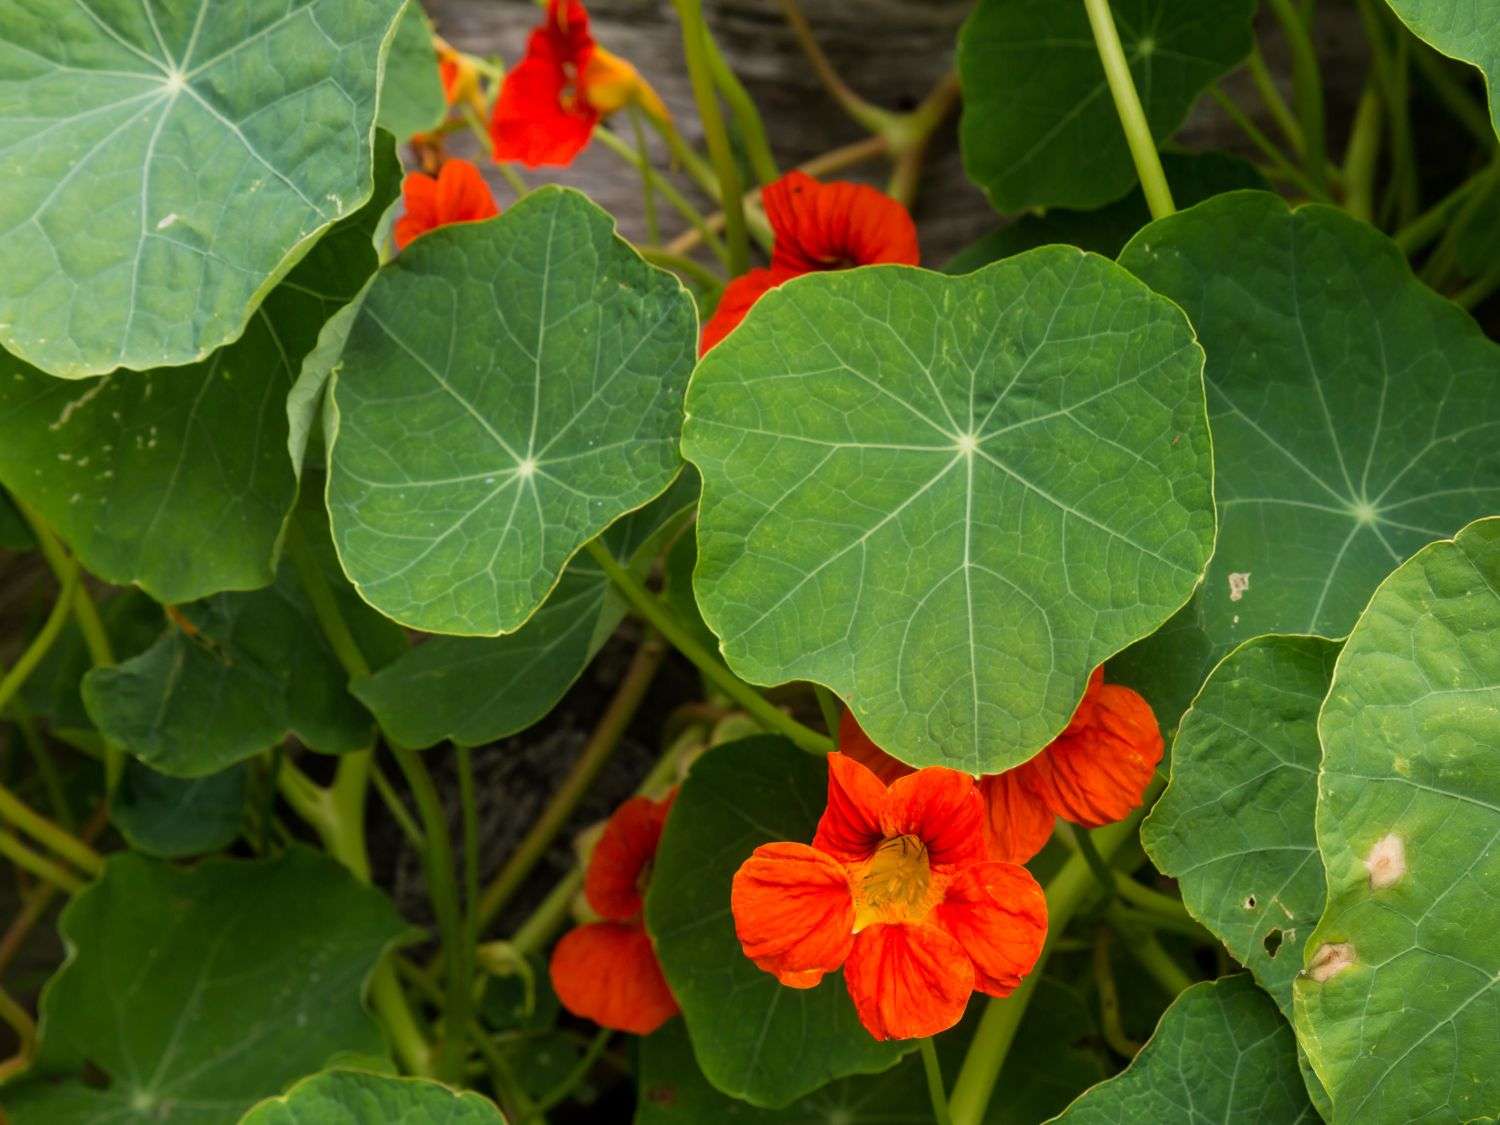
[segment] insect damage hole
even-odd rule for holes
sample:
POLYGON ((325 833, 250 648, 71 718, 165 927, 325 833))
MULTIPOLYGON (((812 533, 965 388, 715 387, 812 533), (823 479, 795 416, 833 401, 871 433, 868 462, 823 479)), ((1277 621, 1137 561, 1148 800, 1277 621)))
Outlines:
POLYGON ((1281 929, 1274 928, 1265 933, 1262 943, 1268 957, 1274 960, 1283 942, 1283 934, 1281 929))
POLYGON ((1363 862, 1368 873, 1371 890, 1379 890, 1392 886, 1405 875, 1407 868, 1403 839, 1391 832, 1374 844, 1363 862))
POLYGON ((1254 910, 1257 904, 1257 898, 1252 894, 1246 897, 1242 904, 1243 908, 1247 910, 1254 910))

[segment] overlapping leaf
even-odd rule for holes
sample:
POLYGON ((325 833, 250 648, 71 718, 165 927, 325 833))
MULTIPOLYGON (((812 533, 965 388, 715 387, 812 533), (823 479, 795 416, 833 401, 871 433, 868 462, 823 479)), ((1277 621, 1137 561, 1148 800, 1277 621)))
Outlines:
POLYGON ((284 1095, 260 1103, 242 1118, 239 1125, 504 1125, 504 1119, 495 1105, 477 1093, 458 1091, 433 1081, 339 1069, 312 1076, 296 1084, 284 1095))
POLYGON ((404 624, 442 634, 493 635, 518 629, 550 595, 572 555, 611 523, 665 491, 682 465, 677 447, 683 393, 696 347, 696 317, 691 298, 673 276, 648 265, 614 233, 611 218, 576 192, 544 187, 494 221, 448 226, 419 238, 378 274, 363 298, 329 389, 329 508, 344 569, 370 603, 404 624))
POLYGON ((1486 84, 1492 125, 1500 134, 1500 106, 1495 85, 1500 76, 1500 10, 1485 0, 1387 0, 1390 6, 1413 33, 1444 54, 1473 64, 1481 71, 1486 84))
MULTIPOLYGON (((1000 212, 1011 213, 1035 206, 1091 209, 1121 197, 1135 184, 1134 168, 1083 3, 1052 0, 981 0, 964 26, 959 42, 958 65, 964 91, 961 137, 966 170, 1000 212)), ((1153 137, 1159 140, 1177 130, 1199 92, 1249 54, 1254 0, 1116 0, 1110 5, 1153 137)))
POLYGON ((1317 838, 1328 880, 1327 908, 1305 951, 1306 974, 1293 986, 1298 1034, 1334 1102, 1333 1122, 1483 1120, 1500 1106, 1500 900, 1500 670, 1500 519, 1487 519, 1419 552, 1382 584, 1353 630, 1336 666, 1318 726, 1324 752, 1319 788, 1317 838))
POLYGON ((65 539, 91 571, 117 584, 138 584, 163 601, 187 601, 217 592, 262 587, 273 578, 275 552, 297 489, 293 465, 287 461, 286 397, 326 318, 354 295, 378 263, 371 238, 382 213, 398 191, 399 169, 390 137, 382 134, 374 193, 367 206, 331 230, 253 315, 241 338, 197 364, 138 373, 123 371, 81 382, 59 381, 0 352, 0 479, 37 510, 65 539))
POLYGON ((732 668, 754 683, 818 680, 840 693, 876 741, 907 762, 994 773, 1027 759, 1067 723, 1093 667, 1162 623, 1192 593, 1214 538, 1209 441, 1203 407, 1200 351, 1182 314, 1105 260, 1058 246, 1025 253, 960 278, 891 266, 801 277, 765 295, 741 327, 702 361, 690 389, 683 449, 704 477, 695 592, 732 668))
POLYGON ((209 860, 190 871, 126 852, 111 857, 101 878, 69 904, 60 923, 71 957, 47 986, 42 999, 42 1049, 31 1077, 3 1093, 12 1125, 88 1125, 103 1121, 144 1125, 169 1120, 176 1125, 220 1125, 343 1053, 384 1054, 383 1036, 360 1002, 365 981, 383 950, 406 930, 382 894, 358 882, 332 859, 295 847, 277 859, 258 861, 209 860))
POLYGON ((1290 1019, 1292 978, 1301 970, 1300 950, 1322 910, 1325 884, 1313 829, 1320 753, 1316 725, 1339 645, 1314 637, 1267 636, 1245 643, 1217 667, 1183 719, 1173 746, 1171 781, 1142 827, 1142 841, 1157 867, 1179 881, 1184 903, 1256 977, 1290 1019))
POLYGON ((389 50, 380 96, 378 124, 396 137, 404 139, 433 129, 443 120, 447 106, 440 79, 430 23, 418 0, 411 0, 398 22, 389 50))
POLYGON ((1162 1018, 1154 1035, 1125 1071, 1086 1092, 1053 1121, 1073 1125, 1097 1123, 1185 1121, 1234 1125, 1255 1121, 1294 1125, 1319 1121, 1308 1099, 1298 1070, 1294 1036, 1270 999, 1244 974, 1192 986, 1180 994, 1162 1018))
POLYGON ((241 335, 254 308, 328 226, 360 208, 371 195, 373 132, 382 55, 403 0, 193 0, 164 6, 139 0, 4 0, 0 5, 0 227, 0 346, 52 375, 70 378, 193 363, 241 335))
MULTIPOLYGON (((401 746, 426 747, 444 740, 472 746, 494 741, 529 727, 552 709, 623 619, 626 605, 589 556, 574 558, 547 602, 515 633, 499 637, 434 637, 414 647, 377 673, 352 684, 353 693, 374 713, 385 735, 401 746)), ((612 525, 602 539, 614 555, 639 571, 650 566, 663 540, 680 529, 683 515, 698 497, 698 476, 689 469, 663 496, 612 525)))
POLYGON ((786 988, 743 956, 730 910, 730 886, 735 871, 759 844, 780 840, 810 841, 822 808, 826 781, 826 765, 779 737, 760 736, 718 746, 696 762, 677 797, 657 854, 646 905, 646 919, 668 981, 683 1010, 694 1052, 705 1077, 722 1092, 760 1106, 783 1107, 842 1076, 879 1072, 894 1063, 912 1045, 898 1041, 877 1042, 860 1026, 840 974, 832 974, 810 991, 786 988))
POLYGON ((246 763, 240 762, 222 771, 188 780, 159 773, 134 758, 128 760, 119 784, 110 801, 110 820, 135 850, 157 857, 174 858, 206 854, 230 845, 240 833, 250 775, 246 763))
POLYGON ((1500 508, 1500 350, 1464 312, 1420 284, 1391 240, 1335 209, 1315 205, 1293 210, 1269 194, 1239 191, 1147 226, 1127 247, 1119 261, 1186 310, 1209 357, 1205 368, 1220 516, 1218 543, 1201 592, 1164 631, 1116 662, 1120 674, 1144 690, 1170 726, 1218 659, 1242 639, 1270 632, 1345 635, 1382 577, 1425 543, 1500 508))

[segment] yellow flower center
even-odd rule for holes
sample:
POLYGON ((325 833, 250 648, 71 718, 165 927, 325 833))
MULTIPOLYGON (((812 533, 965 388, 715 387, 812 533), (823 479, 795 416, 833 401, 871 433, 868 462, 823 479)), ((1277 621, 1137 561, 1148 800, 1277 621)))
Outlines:
POLYGON ((855 914, 854 932, 858 932, 871 924, 920 921, 931 909, 937 897, 925 844, 917 836, 905 835, 884 840, 867 860, 851 869, 855 914))

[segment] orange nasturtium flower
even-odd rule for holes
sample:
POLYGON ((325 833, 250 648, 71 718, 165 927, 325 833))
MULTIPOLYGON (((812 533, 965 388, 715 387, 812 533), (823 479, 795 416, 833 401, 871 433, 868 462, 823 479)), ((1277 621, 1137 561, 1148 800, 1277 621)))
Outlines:
POLYGON ((671 794, 659 802, 640 796, 627 800, 611 816, 591 856, 585 876, 585 896, 590 906, 603 920, 580 925, 564 936, 554 949, 550 964, 551 981, 560 1002, 571 1012, 606 1027, 641 1035, 652 1033, 680 1010, 664 977, 642 919, 645 892, 658 843, 672 800, 671 794))
POLYGON ((633 102, 650 115, 664 121, 669 116, 659 97, 631 64, 598 46, 589 32, 587 11, 580 0, 548 0, 545 16, 531 34, 523 59, 506 75, 489 124, 495 161, 518 161, 530 167, 569 164, 587 144, 599 119, 633 102))
POLYGON ((792 171, 763 189, 761 200, 774 235, 770 267, 751 270, 727 284, 713 317, 703 326, 699 354, 707 352, 737 326, 760 296, 788 280, 807 273, 883 263, 918 265, 919 253, 916 228, 907 210, 898 202, 872 187, 848 182, 821 183, 801 171, 792 171))
POLYGON ((434 45, 438 59, 439 76, 447 105, 454 106, 463 101, 482 114, 486 107, 480 84, 479 72, 470 57, 458 51, 440 37, 434 36, 434 45))
MULTIPOLYGON (((995 855, 1019 864, 1031 858, 1046 844, 1056 816, 1088 828, 1121 820, 1140 804, 1163 752, 1163 738, 1151 707, 1138 693, 1122 685, 1104 683, 1102 667, 1093 672, 1084 696, 1068 726, 1035 758, 1001 774, 984 776, 977 782, 987 807, 987 822, 995 855)), ((885 753, 872 742, 849 713, 845 711, 839 733, 839 750, 859 760, 888 783, 914 770, 885 753)))
POLYGON ((828 801, 811 846, 790 841, 762 845, 743 863, 732 882, 731 903, 738 936, 747 957, 788 986, 808 988, 839 967, 862 1024, 877 1039, 927 1037, 957 1024, 974 989, 998 997, 1012 992, 1037 961, 1045 938, 1047 918, 1044 894, 1025 867, 991 859, 984 827, 985 807, 971 776, 938 766, 919 770, 886 786, 874 773, 846 754, 829 754, 828 801))
POLYGON ((482 220, 498 215, 498 209, 488 186, 477 168, 471 162, 455 158, 445 162, 436 177, 414 171, 403 179, 402 190, 405 213, 394 224, 394 239, 399 250, 417 236, 450 223, 482 220))

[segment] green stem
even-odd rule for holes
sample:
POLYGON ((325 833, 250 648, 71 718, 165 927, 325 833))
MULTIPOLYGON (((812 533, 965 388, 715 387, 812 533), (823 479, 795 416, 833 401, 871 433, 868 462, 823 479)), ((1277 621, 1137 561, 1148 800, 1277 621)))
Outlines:
POLYGON ((1278 89, 1257 43, 1253 47, 1248 62, 1248 68, 1261 100, 1269 112, 1294 152, 1300 155, 1303 149, 1304 141, 1300 125, 1278 89))
POLYGON ((1293 100, 1300 124, 1303 139, 1302 154, 1304 167, 1310 179, 1320 187, 1326 188, 1325 172, 1326 150, 1322 80, 1315 48, 1308 27, 1291 0, 1268 0, 1269 5, 1280 24, 1291 55, 1293 78, 1293 100))
POLYGON ((682 28, 684 50, 694 95, 710 156, 720 188, 720 201, 725 213, 725 229, 729 256, 728 269, 733 276, 744 273, 749 267, 748 232, 743 206, 744 191, 714 86, 708 33, 702 10, 701 0, 673 0, 682 28))
POLYGON ((667 145, 673 166, 682 169, 715 204, 720 204, 721 187, 713 167, 687 142, 671 118, 663 118, 647 115, 649 121, 667 145))
POLYGON ((471 950, 477 946, 479 927, 477 911, 479 899, 479 834, 477 805, 471 749, 466 746, 457 746, 455 752, 459 782, 464 863, 464 897, 465 947, 471 950))
POLYGON ((57 766, 37 727, 34 717, 21 697, 13 698, 5 714, 17 727, 47 794, 55 816, 68 831, 72 832, 77 825, 57 766))
POLYGON ((689 276, 707 289, 714 290, 721 289, 726 282, 723 278, 691 258, 650 247, 637 247, 637 252, 647 261, 655 265, 689 276))
MULTIPOLYGON (((665 178, 658 178, 657 185, 663 196, 693 228, 704 243, 727 269, 729 263, 729 252, 722 240, 712 231, 701 212, 665 178)), ((595 139, 640 171, 644 163, 640 155, 629 145, 604 126, 597 126, 593 135, 595 139)))
POLYGON ((382 770, 376 765, 371 768, 370 777, 378 794, 405 837, 415 850, 422 851, 426 845, 419 827, 404 803, 382 770))
MULTIPOLYGON (((982 1121, 1008 1051, 1050 953, 1070 920, 1096 890, 1096 879, 1087 860, 1078 852, 1070 857, 1048 883, 1045 889, 1048 912, 1048 933, 1037 963, 1011 996, 989 1000, 955 1083, 949 1103, 954 1125, 979 1125, 982 1121)), ((1101 856, 1108 859, 1131 838, 1162 783, 1157 779, 1148 790, 1141 808, 1124 820, 1094 831, 1091 838, 1101 856)))
POLYGON ((104 862, 98 852, 69 832, 34 810, 4 787, 0 785, 0 822, 13 826, 92 877, 102 873, 104 862))
POLYGON ((416 753, 393 746, 390 751, 401 769, 414 798, 427 846, 423 856, 429 892, 437 920, 447 973, 447 988, 443 1014, 445 1031, 439 1042, 434 1063, 434 1073, 440 1080, 457 1081, 461 1076, 472 1001, 473 943, 469 941, 454 872, 455 860, 446 814, 429 771, 416 753))
POLYGON ((1175 213, 1175 207, 1160 159, 1125 56, 1108 0, 1084 0, 1095 43, 1152 218, 1159 219, 1175 213))
POLYGON ((0 986, 0 1020, 12 1030, 18 1042, 18 1049, 13 1057, 0 1063, 0 1081, 7 1079, 12 1075, 23 1070, 29 1065, 37 1047, 37 1026, 30 1013, 9 994, 4 988, 0 986))
POLYGON ((845 83, 823 50, 796 0, 782 0, 783 15, 814 71, 837 104, 858 124, 873 133, 884 135, 895 115, 868 102, 845 83))
POLYGON ((514 895, 559 834, 616 747, 639 708, 665 656, 666 648, 658 637, 648 636, 639 648, 590 739, 541 814, 478 901, 477 916, 479 931, 488 926, 514 895))
POLYGON ((78 565, 70 559, 64 575, 60 591, 42 627, 8 672, 0 680, 0 710, 4 710, 11 699, 16 694, 58 639, 71 615, 80 576, 78 565))
POLYGON ((822 684, 814 683, 813 687, 815 696, 827 730, 830 737, 837 741, 842 718, 842 705, 833 692, 822 684))
MULTIPOLYGON (((487 127, 479 117, 474 107, 466 103, 461 105, 460 112, 466 125, 478 140, 482 150, 488 153, 492 152, 494 143, 487 127)), ((530 189, 522 178, 508 162, 493 161, 495 165, 518 199, 526 195, 530 189)))
POLYGON ((1472 310, 1491 295, 1500 287, 1500 262, 1496 262, 1486 273, 1453 296, 1453 302, 1466 310, 1472 310))
POLYGON ((550 1090, 536 1101, 532 1115, 537 1116, 563 1101, 585 1080, 605 1050, 613 1033, 611 1029, 601 1028, 594 1036, 584 1054, 569 1072, 550 1090))
POLYGON ((1114 888, 1120 897, 1140 909, 1184 922, 1197 924, 1180 900, 1148 888, 1127 875, 1121 874, 1116 879, 1114 888))
POLYGON ((289 521, 286 537, 286 550, 297 571, 299 578, 322 631, 350 679, 362 678, 370 674, 371 669, 348 625, 339 606, 332 586, 318 561, 313 555, 298 520, 289 521))
POLYGON ((759 184, 763 187, 775 181, 780 173, 769 144, 763 120, 748 91, 726 61, 711 34, 705 32, 710 67, 715 85, 730 109, 738 126, 750 165, 759 184))
POLYGON ((834 749, 833 740, 806 727, 771 704, 753 688, 743 682, 705 648, 645 586, 634 574, 620 564, 597 539, 586 544, 588 552, 641 617, 658 630, 669 642, 698 667, 709 680, 770 731, 784 735, 804 750, 820 755, 834 749))
POLYGON ((0 857, 4 857, 45 882, 71 894, 76 893, 83 888, 84 882, 66 868, 30 848, 17 837, 0 828, 0 857))
POLYGON ((575 864, 573 869, 559 880, 522 926, 511 936, 510 943, 519 954, 538 957, 556 931, 568 920, 573 900, 583 886, 583 869, 575 864))
POLYGON ((1493 171, 1487 166, 1466 180, 1437 203, 1395 233, 1393 238, 1399 248, 1409 257, 1443 232, 1452 214, 1463 205, 1465 199, 1474 191, 1485 184, 1493 171))
POLYGON ((1331 198, 1326 191, 1311 180, 1256 126, 1233 99, 1217 85, 1210 87, 1210 94, 1229 118, 1237 125, 1246 136, 1272 163, 1274 173, 1296 186, 1310 198, 1322 202, 1330 202, 1331 198))
POLYGON ((1106 918, 1125 939, 1126 950, 1168 994, 1173 997, 1195 983, 1170 956, 1152 931, 1146 928, 1119 908, 1117 904, 1106 909, 1106 918))
POLYGON ((1373 223, 1375 207, 1375 184, 1382 128, 1382 103, 1375 81, 1367 81, 1356 110, 1343 168, 1345 187, 1345 208, 1351 215, 1365 223, 1373 223))
POLYGON ((644 218, 646 223, 648 244, 653 247, 660 247, 662 241, 655 186, 657 173, 651 162, 644 129, 642 124, 643 112, 637 104, 632 102, 628 109, 632 132, 639 158, 638 168, 640 172, 644 218))
POLYGON ((933 1039, 929 1038, 920 1039, 919 1043, 935 1125, 952 1125, 940 1064, 933 1039))
POLYGON ((1133 1058, 1140 1047, 1125 1034, 1122 1023, 1118 993, 1110 955, 1110 948, 1113 932, 1106 926, 1100 926, 1094 943, 1092 960, 1095 982, 1099 996, 1101 1027, 1106 1042, 1113 1051, 1127 1059, 1133 1058))

